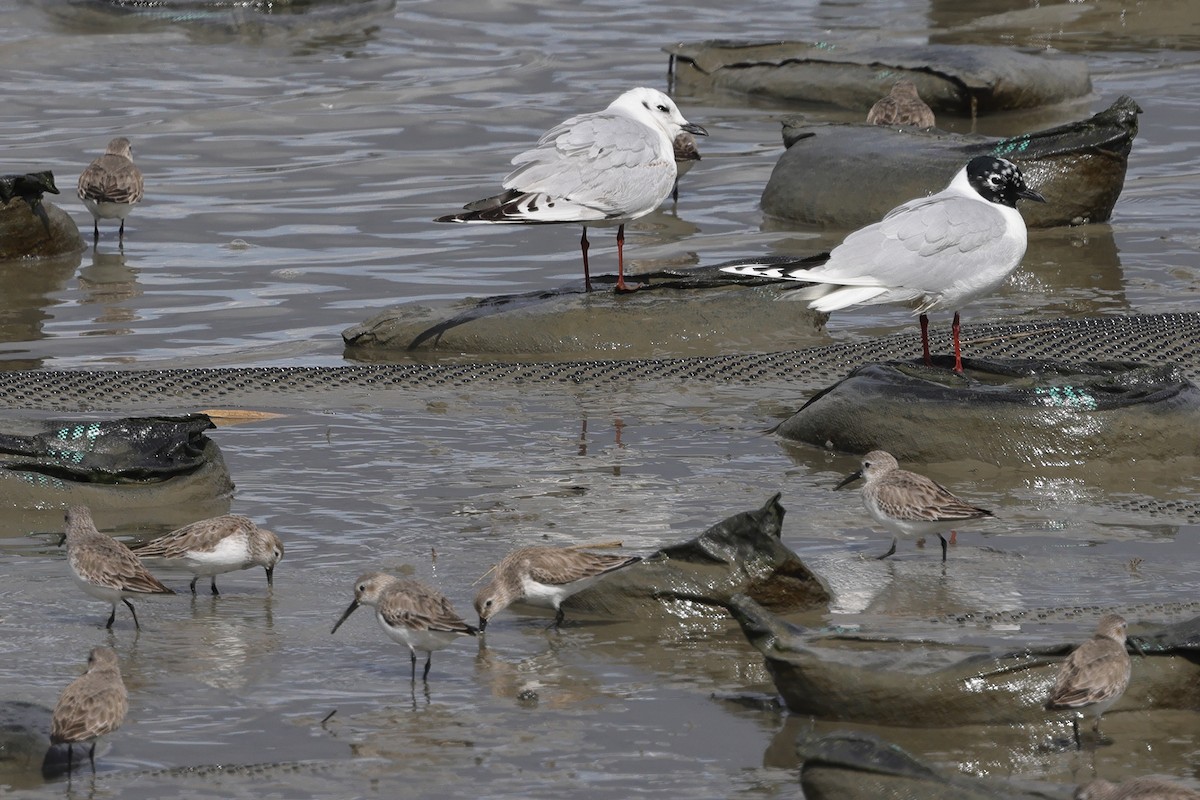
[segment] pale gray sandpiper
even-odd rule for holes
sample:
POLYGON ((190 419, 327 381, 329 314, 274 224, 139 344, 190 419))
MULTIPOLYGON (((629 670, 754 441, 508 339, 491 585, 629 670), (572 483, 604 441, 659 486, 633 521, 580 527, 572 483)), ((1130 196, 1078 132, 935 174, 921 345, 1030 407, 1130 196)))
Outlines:
POLYGON ((678 201, 678 182, 701 158, 698 148, 697 139, 686 131, 681 131, 673 141, 673 151, 677 172, 677 176, 671 194, 673 201, 678 201))
POLYGON ((1200 800, 1200 792, 1167 779, 1149 776, 1130 779, 1119 784, 1115 784, 1103 779, 1097 779, 1078 787, 1074 795, 1074 800, 1200 800))
POLYGON ((412 678, 414 682, 418 650, 428 653, 422 677, 427 681, 433 651, 446 648, 463 635, 475 636, 478 630, 464 621, 453 608, 448 599, 437 590, 416 579, 398 577, 380 572, 367 572, 356 580, 353 600, 331 630, 332 635, 361 604, 375 607, 377 620, 389 637, 411 649, 412 678))
POLYGON ((1094 636, 1074 650, 1062 665, 1045 705, 1048 710, 1068 709, 1079 713, 1072 717, 1076 747, 1081 747, 1077 718, 1084 713, 1094 716, 1093 730, 1098 736, 1101 717, 1125 692, 1131 676, 1131 660, 1126 648, 1126 620, 1117 614, 1107 614, 1099 620, 1094 636))
POLYGON ((512 224, 582 223, 581 247, 586 291, 591 291, 586 227, 618 225, 618 291, 628 290, 624 280, 623 253, 625 223, 653 212, 670 194, 678 174, 672 145, 680 131, 701 135, 708 133, 700 126, 686 121, 670 97, 655 89, 640 87, 625 92, 601 111, 571 117, 546 132, 535 146, 511 159, 516 168, 502 181, 503 193, 467 204, 464 212, 437 218, 436 222, 512 224))
POLYGON ((268 586, 273 586, 273 570, 284 554, 283 544, 276 534, 255 524, 251 519, 241 515, 227 514, 191 523, 143 545, 134 551, 142 559, 161 559, 163 563, 176 563, 195 575, 190 584, 191 593, 196 595, 196 584, 201 576, 211 576, 211 594, 219 595, 215 580, 215 575, 258 566, 265 568, 268 586))
POLYGON ((990 511, 970 505, 933 480, 916 473, 900 469, 895 458, 885 451, 877 450, 864 455, 861 468, 847 476, 834 489, 839 489, 861 478, 866 481, 861 493, 864 505, 873 519, 894 534, 891 547, 880 559, 887 558, 895 553, 898 536, 924 536, 936 533, 941 541, 942 561, 946 561, 947 543, 941 532, 951 530, 965 522, 993 516, 990 511))
POLYGON ((88 594, 112 604, 112 611, 105 627, 111 628, 115 620, 116 604, 123 601, 132 613, 136 628, 140 629, 135 609, 127 597, 146 594, 175 594, 152 575, 125 544, 97 531, 89 509, 83 506, 74 506, 67 511, 65 533, 60 543, 66 541, 67 559, 76 583, 88 594))
POLYGON ((142 200, 144 187, 143 174, 133 162, 130 141, 124 137, 116 137, 109 142, 105 153, 93 161, 81 174, 78 182, 77 194, 94 217, 94 242, 99 239, 98 219, 120 219, 119 242, 123 243, 123 237, 125 220, 134 205, 142 200))
POLYGON ((52 713, 50 740, 52 744, 68 744, 67 771, 71 769, 72 752, 74 744, 90 743, 89 756, 94 772, 94 757, 97 738, 114 731, 122 724, 128 709, 127 691, 123 682, 116 652, 108 647, 95 647, 90 651, 87 671, 68 685, 62 692, 52 713))
POLYGON ((877 101, 869 111, 866 120, 868 124, 884 126, 899 126, 921 128, 929 128, 935 126, 935 116, 933 110, 921 98, 915 84, 909 78, 896 81, 888 95, 877 101))
POLYGON ((517 549, 506 555, 496 567, 491 582, 479 591, 474 602, 481 630, 485 629, 489 620, 511 604, 519 601, 531 605, 552 609, 556 612, 554 626, 561 625, 564 615, 561 605, 567 598, 592 585, 609 573, 641 561, 641 557, 610 554, 599 554, 568 547, 532 546, 517 549))

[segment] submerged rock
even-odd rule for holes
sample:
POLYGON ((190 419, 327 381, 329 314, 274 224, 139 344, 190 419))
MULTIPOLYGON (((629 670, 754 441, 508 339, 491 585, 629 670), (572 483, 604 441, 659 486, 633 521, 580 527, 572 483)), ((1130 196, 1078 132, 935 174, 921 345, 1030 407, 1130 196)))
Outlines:
POLYGON ((797 101, 824 103, 865 112, 901 78, 910 79, 933 111, 967 115, 1046 105, 1087 95, 1092 89, 1086 60, 1047 52, 1031 53, 1005 47, 974 45, 889 45, 876 42, 742 42, 719 40, 669 46, 673 76, 682 84, 797 101))
MULTIPOLYGON (((843 658, 822 657, 817 650, 824 644, 744 595, 732 599, 728 607, 752 646, 760 651, 777 690, 791 712, 823 719, 901 727, 944 728, 972 725, 1031 724, 1053 720, 1059 713, 1044 710, 1044 703, 1062 662, 1076 644, 1006 653, 982 653, 931 671, 917 672, 858 666, 843 658)), ((1194 645, 1185 639, 1170 647, 1164 640, 1159 650, 1136 659, 1131 684, 1112 711, 1158 709, 1200 709, 1200 669, 1194 645)), ((911 643, 871 640, 874 657, 890 646, 900 653, 911 643)))
POLYGON ((875 222, 900 203, 941 190, 973 156, 997 154, 1018 164, 1028 185, 1046 197, 1046 203, 1021 203, 1018 208, 1029 227, 1049 227, 1107 221, 1123 188, 1129 155, 1138 130, 1139 107, 1129 96, 1121 96, 1108 108, 1089 118, 1005 139, 859 124, 811 124, 796 118, 784 121, 783 138, 787 149, 778 160, 760 201, 765 214, 788 221, 853 228, 875 222))
POLYGON ((123 526, 136 524, 139 514, 148 508, 156 525, 172 524, 176 514, 186 513, 180 524, 193 521, 202 508, 215 515, 227 511, 233 485, 219 447, 204 432, 215 427, 207 415, 197 414, 176 417, 72 418, 32 418, 15 415, 0 419, 0 495, 12 518, 34 530, 61 530, 63 508, 70 505, 87 505, 98 517, 119 511, 123 526))
POLYGON ((1200 390, 1171 367, 1118 362, 1067 363, 1028 359, 964 359, 964 374, 951 371, 952 356, 934 358, 934 367, 925 367, 920 360, 866 364, 818 394, 775 429, 782 438, 854 454, 885 449, 901 461, 929 462, 961 458, 1012 466, 1135 460, 1153 452, 1158 459, 1200 453, 1200 390))
POLYGON ((839 732, 800 743, 796 751, 802 760, 800 779, 806 800, 877 800, 881 798, 920 798, 924 800, 1068 800, 1071 796, 1071 788, 1041 789, 1025 788, 999 778, 985 779, 956 773, 944 774, 919 761, 896 745, 872 735, 863 733, 839 732))
MULTIPOLYGON (((633 281, 644 282, 643 288, 621 295, 603 287, 587 293, 579 286, 570 285, 546 291, 456 301, 440 304, 414 304, 390 309, 342 333, 350 357, 369 358, 371 353, 382 350, 407 352, 446 351, 457 354, 561 355, 628 358, 673 355, 712 355, 735 350, 801 347, 823 341, 817 330, 818 315, 799 304, 771 302, 777 294, 761 280, 762 290, 744 291, 744 283, 719 272, 718 266, 629 275, 633 281)), ((600 284, 616 276, 593 276, 593 283, 600 284)))
POLYGON ((639 619, 650 615, 719 617, 725 614, 723 607, 734 595, 745 595, 781 613, 827 607, 830 597, 827 587, 780 538, 785 511, 776 494, 757 510, 739 513, 713 526, 692 540, 663 548, 638 563, 614 573, 593 586, 569 598, 563 605, 569 616, 579 613, 622 619, 639 619))
POLYGON ((0 261, 58 256, 79 251, 84 245, 76 224, 70 216, 55 205, 44 201, 44 193, 59 194, 50 170, 32 173, 0 176, 0 261))

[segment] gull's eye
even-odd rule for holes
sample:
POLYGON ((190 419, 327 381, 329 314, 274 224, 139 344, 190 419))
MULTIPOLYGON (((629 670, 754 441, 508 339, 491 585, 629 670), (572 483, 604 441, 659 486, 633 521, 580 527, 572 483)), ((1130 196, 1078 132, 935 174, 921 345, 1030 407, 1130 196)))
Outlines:
POLYGON ((669 109, 664 105, 660 103, 657 107, 658 110, 663 113, 669 113, 669 109))

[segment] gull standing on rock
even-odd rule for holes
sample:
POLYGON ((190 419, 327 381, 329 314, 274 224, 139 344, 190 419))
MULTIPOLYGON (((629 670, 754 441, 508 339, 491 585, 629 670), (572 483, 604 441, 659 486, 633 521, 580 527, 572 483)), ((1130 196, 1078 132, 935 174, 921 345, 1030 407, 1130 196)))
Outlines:
POLYGON ((143 174, 133 162, 130 141, 124 137, 117 137, 109 142, 105 153, 90 164, 79 177, 77 194, 94 217, 94 243, 99 239, 98 222, 100 218, 120 220, 119 243, 123 245, 124 221, 134 205, 143 199, 143 174))
POLYGON ((1124 694, 1131 678, 1131 660, 1126 648, 1126 620, 1117 614, 1109 614, 1100 619, 1093 637, 1076 648, 1062 665, 1045 705, 1048 710, 1070 709, 1081 712, 1073 717, 1074 738, 1078 749, 1081 745, 1078 720, 1085 710, 1094 717, 1093 730, 1098 736, 1102 714, 1124 694))
POLYGON ((945 189, 927 197, 911 200, 890 211, 882 220, 851 233, 831 253, 825 265, 808 269, 785 270, 760 264, 745 264, 721 268, 730 273, 814 283, 811 287, 785 294, 787 299, 810 301, 809 308, 825 313, 851 306, 900 303, 915 305, 920 322, 924 363, 931 366, 927 311, 954 308, 952 332, 956 372, 962 372, 959 332, 959 309, 998 288, 1020 264, 1027 246, 1027 228, 1015 205, 1020 198, 1044 202, 1044 197, 1026 186, 1020 169, 1007 159, 979 155, 962 168, 945 189))
POLYGON ((52 713, 50 740, 52 744, 68 744, 67 771, 71 769, 73 744, 90 743, 89 758, 94 772, 95 768, 94 756, 97 737, 116 731, 123 722, 128 710, 127 691, 122 679, 116 652, 110 647, 95 647, 90 651, 87 671, 68 685, 62 692, 52 713))
POLYGON ((191 594, 196 595, 196 583, 201 576, 211 576, 211 594, 219 595, 215 580, 215 575, 259 566, 264 568, 269 588, 273 585, 273 569, 284 556, 284 546, 276 534, 258 526, 246 516, 228 514, 191 523, 143 545, 135 550, 137 557, 162 559, 164 563, 176 562, 194 575, 190 584, 191 594))
POLYGON ((899 79, 893 86, 889 94, 877 101, 869 111, 866 120, 868 124, 883 126, 894 126, 923 128, 931 128, 936 124, 934 112, 920 97, 916 86, 910 79, 899 79))
POLYGON ((428 653, 422 678, 427 681, 433 651, 446 648, 463 635, 475 636, 478 631, 459 616, 446 597, 437 590, 415 579, 398 577, 380 572, 368 572, 358 578, 355 585, 355 598, 332 628, 332 635, 360 605, 374 606, 379 623, 390 638, 410 648, 412 668, 412 679, 415 684, 416 651, 420 650, 428 653))
POLYGON ((68 562, 76 582, 83 591, 112 605, 112 611, 106 625, 110 630, 114 623, 117 603, 124 602, 132 613, 136 628, 140 630, 136 612, 127 597, 146 594, 175 594, 149 573, 142 563, 126 545, 98 531, 95 526, 89 508, 75 505, 67 511, 65 533, 60 541, 66 543, 68 562))
POLYGON ((610 573, 641 561, 641 557, 592 553, 569 547, 532 546, 514 550, 501 560, 490 583, 477 594, 474 605, 479 617, 479 628, 484 631, 490 619, 515 602, 553 609, 555 613, 554 627, 559 626, 565 617, 561 605, 567 598, 592 585, 610 573))
POLYGON ((678 173, 674 151, 675 138, 682 132, 707 136, 704 127, 686 121, 670 97, 653 88, 636 88, 623 93, 603 111, 573 116, 546 132, 535 147, 511 159, 516 168, 503 181, 504 192, 466 205, 464 212, 437 218, 436 222, 512 224, 583 223, 581 246, 586 291, 591 291, 587 233, 588 226, 618 226, 618 291, 625 291, 623 252, 625 223, 653 212, 672 192, 678 173))
POLYGON ((950 530, 967 521, 993 516, 991 512, 968 504, 928 477, 899 468, 897 460, 884 450, 871 451, 863 458, 861 468, 847 476, 834 489, 839 489, 861 478, 866 481, 861 493, 864 505, 873 519, 894 534, 891 549, 878 559, 884 559, 896 553, 897 536, 923 536, 936 533, 941 543, 943 563, 947 556, 947 542, 941 531, 950 530))

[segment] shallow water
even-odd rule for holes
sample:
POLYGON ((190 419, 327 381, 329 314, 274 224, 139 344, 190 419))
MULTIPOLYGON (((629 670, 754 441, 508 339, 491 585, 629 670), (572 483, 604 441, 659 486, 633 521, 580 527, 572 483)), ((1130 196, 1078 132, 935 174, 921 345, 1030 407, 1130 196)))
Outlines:
MULTIPOLYGON (((112 634, 101 627, 108 611, 69 584, 52 508, 39 519, 0 510, 0 677, 7 697, 51 704, 97 643, 116 646, 131 695, 130 719, 101 749, 98 778, 72 781, 71 793, 96 797, 407 796, 492 797, 795 796, 796 771, 784 754, 798 724, 764 705, 728 699, 774 695, 761 662, 731 623, 572 625, 549 635, 543 617, 504 615, 490 627, 484 651, 471 641, 435 654, 428 692, 410 692, 407 657, 362 610, 330 637, 359 571, 406 568, 438 584, 464 612, 487 566, 517 543, 618 540, 637 553, 683 539, 782 490, 786 541, 833 586, 834 610, 801 621, 960 642, 1008 645, 1081 639, 1092 629, 1091 612, 993 628, 949 622, 953 613, 1083 605, 1130 609, 1131 628, 1180 616, 1155 605, 1194 601, 1200 519, 1115 505, 1127 497, 1193 501, 1197 461, 1102 464, 1083 470, 1016 470, 959 461, 919 468, 1000 517, 962 532, 944 570, 932 546, 877 563, 887 538, 872 529, 855 493, 828 491, 856 459, 782 444, 762 433, 805 400, 770 385, 645 385, 477 388, 279 403, 281 417, 214 431, 237 489, 228 505, 279 532, 288 548, 269 596, 260 570, 223 576, 221 598, 180 596, 139 601, 140 636, 122 608, 112 634), (316 760, 291 770, 162 772, 175 767, 316 760)), ((629 85, 666 86, 664 44, 710 38, 837 38, 895 30, 900 38, 1063 46, 1090 59, 1095 93, 1081 104, 978 120, 978 130, 1001 135, 1080 117, 1130 93, 1145 110, 1112 224, 1032 233, 1025 264, 1010 285, 966 310, 966 322, 1194 310, 1200 283, 1199 29, 1189 7, 1169 6, 1169 22, 1140 6, 1115 14, 1116 4, 1012 5, 1022 16, 985 25, 938 3, 806 3, 780 19, 776 4, 645 3, 409 2, 299 8, 302 13, 185 21, 131 16, 83 3, 1 1, 7 100, 0 113, 5 172, 53 168, 63 193, 57 200, 85 230, 90 220, 71 190, 77 173, 117 133, 132 137, 148 196, 129 221, 123 253, 106 226, 99 247, 57 264, 0 265, 0 367, 341 365, 341 330, 399 302, 534 290, 578 279, 577 228, 438 226, 429 221, 497 187, 512 157, 563 116, 600 107, 629 85)), ((683 112, 711 132, 677 202, 631 226, 626 253, 637 269, 821 250, 843 234, 764 222, 757 201, 781 148, 778 118, 796 110, 733 95, 678 96, 683 112)), ((1060 781, 1160 772, 1195 779, 1195 712, 1172 716, 1113 714, 1104 727, 1117 743, 1081 766, 1074 755, 1038 749, 1052 730, 936 734, 886 729, 879 733, 948 769, 1060 781)), ((825 334, 833 342, 909 329, 903 309, 862 309, 833 316, 825 334)), ((120 535, 143 536, 166 529, 112 515, 97 520, 120 535)), ((609 231, 592 235, 594 264, 611 271, 616 251, 609 231)), ((68 787, 31 777, 21 796, 59 797, 68 787)), ((806 108, 816 118, 847 119, 846 112, 806 108)), ((186 575, 166 580, 186 593, 186 575)))

